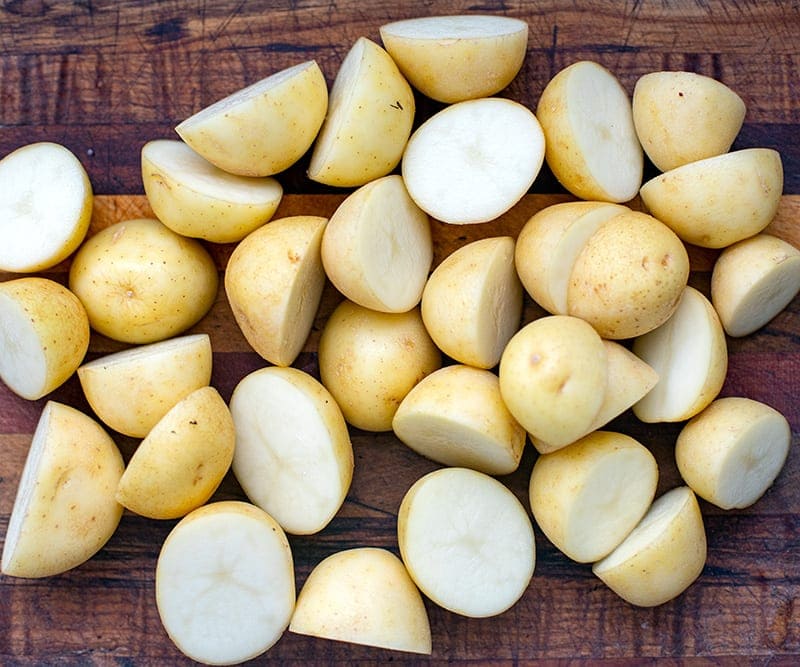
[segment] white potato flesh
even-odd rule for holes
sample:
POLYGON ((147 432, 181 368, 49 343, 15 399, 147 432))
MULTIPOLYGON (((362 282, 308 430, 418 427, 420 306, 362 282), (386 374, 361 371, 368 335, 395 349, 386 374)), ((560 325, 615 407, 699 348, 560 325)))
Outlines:
POLYGON ((179 336, 155 343, 135 347, 99 357, 85 363, 78 368, 77 374, 87 401, 101 421, 114 430, 131 437, 144 438, 173 405, 195 390, 210 384, 213 360, 210 338, 206 333, 179 336))
POLYGON ((0 160, 0 270, 14 272, 35 272, 50 268, 69 256, 82 242, 88 230, 93 206, 92 188, 86 171, 75 155, 66 147, 50 142, 39 142, 20 147, 0 160))
POLYGON ((559 71, 544 88, 536 110, 546 138, 546 160, 553 173, 566 189, 581 199, 623 202, 633 199, 641 185, 644 161, 643 152, 634 127, 630 98, 614 74, 600 64, 590 61, 579 61, 559 71))
POLYGON ((182 519, 168 535, 159 553, 155 575, 155 592, 158 611, 165 630, 178 649, 195 661, 212 665, 233 665, 261 655, 279 640, 288 626, 295 603, 294 568, 291 549, 284 532, 274 519, 258 508, 240 501, 221 501, 200 507, 182 519))
POLYGON ((673 315, 660 327, 635 339, 632 351, 657 372, 659 378, 652 390, 633 406, 634 414, 643 422, 676 422, 691 418, 714 400, 721 389, 727 372, 728 358, 726 338, 720 320, 707 298, 695 288, 687 286, 673 315))
POLYGON ((113 535, 121 519, 123 508, 114 497, 118 482, 123 473, 124 463, 116 444, 95 420, 72 407, 48 400, 39 418, 21 475, 4 542, 1 567, 3 574, 19 577, 36 578, 53 576, 83 564, 100 550, 113 535))
POLYGON ((771 486, 784 466, 791 444, 791 428, 786 418, 779 412, 766 404, 743 397, 724 397, 716 400, 686 424, 678 436, 675 449, 676 464, 685 482, 697 495, 723 509, 744 508, 754 504, 771 486))
POLYGON ((270 75, 202 109, 176 126, 175 130, 184 141, 212 164, 230 173, 245 176, 269 176, 285 170, 302 157, 311 146, 319 131, 328 108, 328 92, 325 78, 317 63, 313 60, 298 64, 270 75))
POLYGON ((322 530, 330 521, 344 502, 353 475, 353 452, 346 424, 338 407, 330 393, 313 377, 297 369, 270 366, 250 373, 237 384, 229 403, 236 430, 236 442, 232 466, 234 474, 250 500, 273 516, 287 532, 294 534, 311 534, 322 530))
POLYGON ((453 104, 438 112, 419 127, 409 139, 402 161, 402 175, 411 196, 420 207, 437 220, 453 224, 469 224, 491 221, 515 205, 532 185, 543 163, 545 143, 541 127, 535 115, 524 106, 511 100, 498 98, 483 98, 453 104))
POLYGON ((638 606, 649 607, 660 605, 680 595, 700 576, 706 561, 707 545, 704 523, 696 497, 689 487, 683 486, 668 491, 656 499, 640 522, 619 546, 606 557, 593 565, 593 572, 618 595, 631 604, 638 606))
POLYGON ((157 218, 176 233, 217 243, 229 243, 238 241, 270 219, 281 201, 283 189, 276 179, 269 177, 258 178, 234 175, 219 169, 182 142, 171 140, 154 140, 144 144, 141 153, 142 180, 147 199, 157 218))
POLYGON ((290 632, 322 638, 405 652, 431 654, 431 634, 426 608, 419 592, 400 559, 388 550, 380 548, 362 547, 334 553, 317 564, 307 578, 299 594, 289 627, 290 632))
POLYGON ((402 401, 392 421, 393 430, 400 440, 420 454, 445 465, 470 468, 492 475, 502 475, 512 473, 519 465, 526 439, 526 432, 511 415, 501 397, 498 378, 492 371, 456 364, 437 370, 420 381, 402 401))
POLYGON ((784 309, 800 291, 800 251, 788 242, 766 233, 761 233, 733 244, 722 251, 714 264, 711 282, 711 300, 728 335, 732 337, 742 337, 754 332, 764 326, 784 309))
POLYGON ((397 21, 381 26, 380 35, 384 46, 412 85, 425 95, 440 102, 451 103, 498 94, 513 80, 521 68, 526 54, 528 38, 528 25, 522 20, 496 15, 464 14, 447 16, 429 16, 397 21))
POLYGON ((627 435, 606 431, 595 432, 560 450, 540 456, 534 465, 529 484, 529 497, 533 515, 542 530, 555 546, 571 559, 584 563, 596 561, 610 553, 625 538, 647 511, 655 495, 658 479, 658 468, 655 458, 645 446, 627 435))
POLYGON ((401 556, 412 578, 424 594, 441 607, 461 615, 478 618, 498 615, 512 607, 526 591, 533 576, 535 564, 535 536, 529 516, 520 502, 510 490, 494 478, 476 471, 457 467, 448 467, 429 473, 416 481, 403 497, 398 515, 398 537, 401 556))
POLYGON ((326 226, 321 245, 321 255, 326 274, 333 284, 345 297, 365 307, 384 312, 404 312, 418 306, 433 259, 433 247, 429 220, 427 214, 419 208, 409 196, 402 179, 399 175, 389 175, 370 182, 349 195, 337 208, 326 226))

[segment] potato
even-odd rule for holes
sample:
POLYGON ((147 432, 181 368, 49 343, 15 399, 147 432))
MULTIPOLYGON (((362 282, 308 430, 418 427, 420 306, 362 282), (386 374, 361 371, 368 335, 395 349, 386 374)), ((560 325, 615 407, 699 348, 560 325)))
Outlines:
POLYGON ((33 276, 9 280, 0 284, 0 378, 17 395, 30 400, 39 399, 63 384, 76 370, 83 360, 88 349, 90 334, 88 315, 76 296, 61 284, 47 278, 33 276))
POLYGON ((365 308, 345 299, 332 312, 323 328, 318 347, 318 359, 321 381, 338 403, 347 422, 359 429, 376 432, 391 430, 393 418, 402 400, 419 381, 442 366, 441 354, 426 331, 418 308, 402 313, 382 313, 365 308))
POLYGON ((714 401, 684 426, 678 436, 675 448, 675 456, 679 471, 687 485, 699 496, 723 509, 744 508, 754 504, 771 486, 784 466, 791 444, 791 429, 787 420, 780 412, 765 404, 745 397, 725 397, 714 401))
POLYGON ((202 109, 176 126, 175 131, 191 148, 217 167, 232 174, 256 177, 268 176, 284 171, 300 159, 312 145, 324 120, 328 107, 328 92, 325 78, 316 61, 311 60, 293 66, 270 75, 202 109))
POLYGON ((9 576, 32 578, 48 577, 65 572, 86 562, 104 546, 116 530, 123 510, 114 497, 118 482, 123 472, 124 463, 116 444, 95 420, 74 408, 55 401, 47 401, 35 429, 9 520, 2 556, 2 573, 9 576))
POLYGON ((570 445, 539 457, 534 464, 529 484, 529 496, 532 513, 538 525, 552 543, 569 558, 582 563, 594 562, 604 557, 617 547, 645 514, 653 501, 658 481, 658 466, 654 457, 646 447, 630 436, 610 431, 595 431, 570 445))
POLYGON ((420 381, 406 396, 400 404, 392 422, 392 428, 397 437, 416 452, 444 465, 470 468, 492 475, 504 475, 513 472, 519 465, 526 439, 526 432, 510 413, 502 399, 497 376, 488 370, 457 364, 435 371, 420 381))
POLYGON ((545 146, 542 129, 535 115, 523 105, 508 99, 482 98, 453 104, 436 113, 422 124, 409 139, 402 161, 402 175, 412 199, 431 216, 442 222, 453 224, 470 224, 492 221, 516 204, 532 185, 543 163, 545 146))
POLYGON ((454 613, 470 617, 488 617, 500 614, 512 607, 527 590, 534 572, 536 556, 534 531, 526 510, 512 492, 493 477, 466 468, 450 467, 428 473, 413 484, 402 498, 397 520, 398 540, 401 556, 411 577, 424 594, 438 605, 454 613))
POLYGON ((419 304, 433 259, 433 247, 428 216, 411 199, 400 176, 395 174, 379 178, 361 187, 351 194, 339 205, 326 226, 321 245, 321 256, 326 275, 337 289, 347 298, 365 307, 384 312, 406 312, 419 304))
POLYGON ((676 422, 688 419, 701 411, 714 400, 722 388, 727 372, 728 360, 727 345, 723 328, 713 306, 703 294, 691 286, 687 286, 675 312, 664 324, 634 341, 632 351, 658 373, 659 378, 652 390, 633 406, 634 415, 644 422, 676 422))
POLYGON ((311 180, 332 186, 345 187, 357 187, 390 173, 399 163, 411 131, 415 113, 415 102, 412 89, 387 52, 374 42, 361 36, 353 45, 344 59, 333 83, 328 112, 313 148, 307 174, 311 180))
POLYGON ((559 71, 546 85, 539 99, 536 112, 546 139, 546 161, 555 176, 566 189, 581 199, 617 202, 626 202, 634 198, 642 182, 644 160, 642 148, 635 131, 630 98, 613 73, 598 63, 590 61, 578 61, 559 71))
POLYGON ((619 546, 607 556, 593 565, 593 573, 618 595, 632 605, 647 607, 657 606, 677 597, 700 576, 706 561, 707 545, 704 523, 696 497, 689 487, 681 486, 666 492, 655 501, 641 521, 619 546))
POLYGON ((523 308, 522 286, 514 267, 514 239, 510 237, 489 237, 466 244, 449 254, 434 270, 425 284, 421 302, 421 313, 425 327, 438 347, 446 354, 458 362, 480 368, 493 368, 498 364, 504 347, 519 327, 523 308))
POLYGON ((233 460, 233 472, 249 499, 274 517, 287 532, 294 534, 312 534, 320 531, 330 522, 344 501, 352 480, 354 460, 349 434, 342 414, 330 393, 312 376, 298 369, 271 366, 251 372, 236 385, 231 398, 230 407, 236 431, 236 444, 233 460))
POLYGON ((708 248, 722 248, 761 232, 776 215, 783 187, 783 169, 779 152, 766 148, 747 148, 686 164, 654 177, 641 186, 640 197, 651 214, 666 224, 685 242, 708 248))
POLYGON ((322 638, 372 646, 392 650, 424 654, 431 654, 431 633, 426 609, 418 590, 409 576, 402 562, 391 552, 383 548, 361 547, 337 552, 325 558, 314 567, 302 587, 289 626, 290 632, 322 638))
POLYGON ((274 365, 290 366, 302 350, 313 325, 325 283, 325 275, 321 257, 321 244, 327 219, 323 217, 299 215, 278 219, 253 232, 238 244, 229 258, 224 275, 224 288, 236 321, 249 344, 263 358, 274 365))
POLYGON ((657 168, 663 172, 696 161, 722 154, 728 151, 739 132, 745 117, 746 109, 744 102, 731 88, 713 78, 687 71, 657 71, 643 75, 636 82, 632 98, 632 112, 637 135, 646 154, 657 168))
POLYGON ((508 86, 521 69, 527 51, 528 26, 524 21, 504 16, 472 14, 447 16, 428 16, 392 22, 379 27, 383 44, 411 85, 428 97, 441 102, 450 103, 495 95, 508 86))
POLYGON ((141 150, 141 165, 144 190, 150 205, 157 218, 176 233, 217 243, 237 242, 269 220, 277 209, 282 197, 282 186, 275 178, 257 178, 233 175, 214 166, 183 142, 170 140, 154 140, 146 143, 141 150))
POLYGON ((182 519, 171 531, 161 547, 155 571, 155 595, 159 616, 165 630, 178 649, 192 660, 211 665, 232 665, 254 658, 265 652, 279 640, 288 626, 295 604, 295 576, 291 548, 283 531, 276 521, 261 509, 242 501, 219 501, 198 508, 182 519))
POLYGON ((554 315, 540 318, 526 325, 511 338, 502 355, 499 367, 499 379, 501 395, 510 412, 532 437, 539 452, 553 451, 573 442, 583 435, 593 422, 602 404, 607 385, 607 358, 605 346, 596 331, 586 322, 575 317, 554 315))
POLYGON ((723 249, 714 264, 711 281, 711 300, 727 334, 732 337, 742 337, 754 332, 764 326, 786 307, 800 291, 800 251, 789 243, 770 234, 761 233, 723 249))
POLYGON ((93 206, 93 192, 87 173, 78 158, 67 147, 51 142, 39 142, 25 145, 6 155, 0 162, 0 270, 12 272, 37 272, 53 267, 76 250, 85 237, 89 227, 93 206))
POLYGON ((182 333, 198 322, 210 309, 216 298, 219 278, 215 264, 207 250, 196 240, 180 236, 156 220, 143 218, 118 222, 104 229, 88 239, 74 256, 69 273, 69 286, 86 308, 91 327, 99 333, 116 340, 129 343, 148 343, 160 341, 182 333))
POLYGON ((173 519, 182 517, 208 501, 228 471, 232 460, 235 442, 234 424, 228 407, 215 388, 207 386, 194 391, 178 402, 161 418, 135 450, 119 482, 116 492, 116 500, 128 509, 140 515, 156 519, 173 519))

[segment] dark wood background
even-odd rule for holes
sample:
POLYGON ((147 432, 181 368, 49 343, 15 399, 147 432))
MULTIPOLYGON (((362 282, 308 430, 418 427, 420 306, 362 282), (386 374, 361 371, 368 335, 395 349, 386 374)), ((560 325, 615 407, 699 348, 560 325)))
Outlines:
MULTIPOLYGON (((734 148, 765 146, 780 150, 785 170, 785 197, 772 230, 800 246, 800 3, 743 1, 609 2, 375 2, 316 0, 285 2, 124 2, 7 0, 0 7, 0 156, 30 141, 55 140, 72 149, 85 165, 98 195, 93 230, 121 219, 149 214, 139 174, 139 151, 146 140, 174 136, 173 126, 199 108, 257 79, 304 60, 317 59, 330 84, 346 51, 360 35, 377 41, 380 24, 407 17, 472 11, 505 14, 526 20, 530 27, 529 52, 521 73, 504 94, 534 108, 543 87, 557 70, 579 59, 595 59, 611 69, 630 92, 641 74, 660 69, 686 69, 717 77, 737 91, 747 103, 747 118, 734 148)), ((747 396, 770 403, 788 417, 794 441, 787 465, 772 489, 750 509, 724 512, 702 502, 709 543, 708 562, 699 580, 680 598, 652 610, 630 607, 593 578, 589 567, 571 562, 552 547, 537 528, 537 566, 530 589, 511 610, 493 619, 466 619, 427 604, 433 633, 433 662, 520 663, 538 659, 635 664, 656 655, 673 662, 696 656, 703 662, 797 663, 800 655, 800 407, 800 298, 757 335, 730 341, 730 371, 722 394, 747 396)), ((98 555, 73 571, 41 581, 0 577, 0 665, 85 664, 163 665, 187 663, 162 630, 155 605, 153 575, 160 545, 175 522, 148 520, 126 512, 116 534, 98 555)), ((299 589, 312 567, 330 552, 368 544, 396 551, 396 512, 405 489, 436 464, 417 456, 390 435, 352 431, 357 466, 352 488, 338 517, 319 535, 291 538, 299 589)), ((0 541, 4 536, 31 435, 47 397, 89 410, 75 377, 44 399, 28 403, 0 386, 0 541)), ((194 330, 210 332, 214 349, 213 383, 227 399, 240 378, 263 364, 236 329, 222 291, 212 311, 194 330)), ((426 661, 417 656, 287 634, 255 664, 300 662, 406 663, 426 661)), ((437 261, 455 247, 480 236, 517 232, 532 211, 567 197, 545 168, 528 196, 497 224, 456 230, 434 223, 437 261)), ((312 184, 303 176, 307 158, 279 177, 287 194, 278 214, 305 213, 330 214, 345 193, 312 184)), ((680 425, 643 425, 627 413, 611 424, 651 447, 661 465, 660 492, 680 483, 671 452, 680 425)), ((316 327, 296 365, 315 374, 318 328, 340 297, 327 288, 316 327)), ((536 455, 529 446, 517 473, 502 478, 527 506, 527 481, 536 455)), ((692 250, 692 283, 707 293, 713 253, 692 250)), ((233 477, 227 477, 214 499, 245 498, 233 477)), ((123 346, 94 335, 89 354, 92 358, 123 346)), ((231 247, 210 245, 222 271, 231 247)), ((420 98, 419 121, 439 107, 420 98)), ((114 434, 127 457, 137 442, 114 434)), ((65 282, 68 261, 46 274, 65 282)), ((541 313, 528 301, 526 319, 541 313)))

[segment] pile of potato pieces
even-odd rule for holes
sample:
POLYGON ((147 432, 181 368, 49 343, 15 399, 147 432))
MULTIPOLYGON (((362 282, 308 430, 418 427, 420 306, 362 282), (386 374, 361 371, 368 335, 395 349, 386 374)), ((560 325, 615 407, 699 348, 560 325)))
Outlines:
POLYGON ((783 415, 747 397, 717 399, 727 368, 726 336, 745 336, 767 323, 800 291, 800 251, 763 231, 775 214, 783 185, 780 158, 767 148, 728 152, 745 116, 742 100, 719 81, 683 71, 643 75, 630 98, 611 72, 594 62, 575 62, 548 82, 535 113, 497 96, 520 70, 527 46, 527 25, 520 21, 475 15, 422 19, 381 26, 384 48, 363 37, 350 50, 330 90, 313 60, 275 74, 193 115, 176 128, 183 141, 151 140, 142 149, 142 175, 148 200, 159 219, 123 221, 84 241, 92 195, 81 166, 55 144, 32 144, 0 161, 0 168, 32 176, 31 165, 70 164, 72 181, 61 194, 73 219, 45 223, 61 245, 0 250, 0 269, 33 273, 73 253, 68 289, 44 278, 26 277, 0 284, 0 319, 6 345, 1 376, 12 390, 29 399, 45 396, 75 372, 99 421, 142 441, 127 467, 98 421, 49 401, 36 428, 5 543, 2 571, 13 576, 46 577, 79 565, 103 547, 126 508, 148 517, 181 519, 164 543, 155 574, 159 612, 170 637, 184 654, 204 662, 225 665, 262 654, 286 631, 430 654, 430 630, 420 592, 452 612, 477 617, 497 615, 514 604, 530 584, 536 559, 533 527, 520 501, 491 476, 515 471, 528 437, 539 452, 530 481, 530 508, 542 532, 570 559, 587 563, 610 588, 633 605, 654 606, 676 597, 699 576, 706 559, 705 533, 696 494, 724 508, 749 506, 765 492, 783 467, 792 434, 783 415), (348 427, 393 432, 410 448, 444 465, 409 488, 397 515, 400 559, 384 549, 352 549, 320 562, 297 597, 288 534, 314 534, 325 527, 345 500, 354 468, 348 427), (269 365, 242 379, 227 406, 211 384, 211 349, 208 335, 182 335, 211 309, 218 287, 216 269, 199 241, 237 244, 225 272, 224 289, 242 333, 269 365), (531 217, 517 238, 494 237, 464 245, 433 269, 429 217, 454 225, 491 221, 513 206, 533 183, 544 161, 577 201, 548 207, 531 217), (270 221, 283 195, 277 175, 311 149, 310 179, 353 190, 330 219, 302 215, 270 221), (676 443, 676 461, 686 484, 654 499, 659 471, 648 448, 626 435, 600 429, 630 407, 643 422, 687 422, 676 443), (327 278, 345 297, 326 323, 319 344, 320 381, 291 366, 306 341, 327 278), (687 285, 689 265, 684 242, 722 249, 712 277, 711 300, 687 285), (84 364, 90 328, 136 347, 84 364), (448 105, 411 135, 415 98, 410 86, 448 105), (251 502, 207 503, 230 466, 251 502), (551 314, 519 326, 525 292, 551 314), (224 617, 213 610, 232 589, 243 613, 224 617), (78 432, 95 447, 90 462, 70 454, 78 432), (643 153, 664 173, 642 185, 643 153), (207 613, 208 623, 191 629, 182 610, 207 613), (70 502, 93 515, 89 532, 85 515, 60 516, 70 502), (207 581, 210 597, 186 601, 196 584, 207 581), (229 550, 247 542, 252 546, 231 564, 229 550), (56 491, 51 502, 34 492, 38 483, 56 491), (649 214, 624 205, 639 194, 649 214), (109 470, 100 480, 88 478, 92 464, 109 470), (125 411, 108 398, 126 394, 125 411))

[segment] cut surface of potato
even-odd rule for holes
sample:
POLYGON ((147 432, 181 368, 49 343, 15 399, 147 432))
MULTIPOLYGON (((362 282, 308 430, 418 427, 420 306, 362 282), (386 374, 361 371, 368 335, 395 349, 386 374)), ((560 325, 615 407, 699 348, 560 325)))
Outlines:
POLYGON ((57 575, 82 564, 99 551, 111 537, 119 524, 123 509, 113 496, 125 465, 120 452, 111 438, 94 419, 70 406, 48 400, 39 418, 22 473, 9 520, 2 556, 2 573, 10 576, 36 578, 57 575))
POLYGON ((722 251, 714 264, 711 282, 711 299, 727 334, 733 337, 742 337, 754 332, 764 326, 786 307, 800 291, 800 251, 788 242, 766 233, 761 233, 733 244, 722 251))
POLYGON ((293 556, 285 534, 276 521, 261 509, 240 501, 220 501, 200 507, 182 519, 169 533, 159 553, 155 575, 155 594, 159 616, 169 637, 181 652, 197 662, 214 665, 233 665, 261 655, 279 640, 288 626, 295 603, 295 586, 293 556))
POLYGON ((298 215, 277 219, 251 233, 236 246, 228 261, 224 278, 224 288, 236 321, 247 341, 260 356, 271 363, 281 366, 290 366, 302 350, 313 325, 325 283, 325 275, 321 255, 321 245, 327 219, 323 217, 298 215))
POLYGON ((290 632, 328 639, 415 653, 431 654, 431 634, 426 608, 419 592, 402 562, 391 552, 383 548, 361 547, 334 553, 317 564, 309 575, 300 591, 289 627, 290 632))
POLYGON ((641 184, 644 164, 643 152, 634 127, 630 98, 614 74, 600 64, 590 61, 578 61, 561 70, 546 84, 535 111, 546 137, 546 161, 555 176, 567 190, 581 199, 617 202, 625 202, 635 198, 641 184))
POLYGON ((687 286, 673 315, 660 327, 635 339, 632 351, 655 370, 659 378, 652 390, 633 406, 633 413, 644 422, 674 422, 686 420, 698 413, 715 399, 722 387, 727 373, 728 359, 727 344, 720 320, 707 298, 695 288, 687 286))
POLYGON ((365 307, 384 312, 404 312, 418 306, 433 259, 433 248, 428 215, 411 200, 400 175, 389 175, 370 182, 349 195, 337 208, 329 220, 322 239, 321 254, 326 275, 345 297, 365 307))
POLYGON ((311 180, 337 187, 356 187, 390 173, 399 163, 412 128, 415 112, 415 101, 413 91, 389 54, 377 44, 364 37, 359 37, 345 56, 332 86, 328 112, 313 149, 307 174, 311 180))
POLYGON ((61 284, 47 278, 30 276, 0 283, 0 378, 14 393, 28 400, 41 398, 65 382, 78 369, 89 347, 90 333, 88 315, 76 296, 61 284))
POLYGON ((380 34, 383 44, 411 85, 428 97, 441 102, 450 103, 494 95, 504 89, 514 78, 521 68, 526 54, 528 38, 528 25, 524 21, 504 16, 472 14, 446 16, 429 16, 397 21, 380 26, 380 34))
POLYGON ((393 430, 400 440, 420 454, 445 465, 470 468, 492 475, 500 475, 512 473, 519 465, 527 434, 510 413, 502 400, 497 376, 488 370, 456 364, 439 369, 421 380, 403 399, 392 421, 393 430))
POLYGON ((282 198, 282 187, 276 179, 239 176, 223 171, 209 162, 181 141, 167 140, 154 140, 144 144, 141 153, 142 178, 146 196, 157 218, 176 233, 217 243, 227 243, 239 241, 271 218, 282 198))
POLYGON ((533 515, 542 530, 555 546, 571 559, 584 563, 597 561, 610 553, 628 534, 646 513, 655 495, 658 479, 658 468, 655 458, 645 446, 627 435, 606 431, 596 431, 574 443, 557 451, 540 456, 534 465, 529 484, 529 497, 533 515))
POLYGON ((514 266, 514 241, 512 237, 489 237, 469 243, 453 251, 434 270, 428 279, 422 294, 421 313, 426 328, 437 345, 443 352, 458 362, 480 368, 493 368, 499 361, 506 344, 519 328, 523 306, 522 286, 514 266))
POLYGON ((268 176, 285 170, 297 161, 311 146, 324 120, 328 107, 328 92, 325 78, 317 63, 312 60, 295 65, 275 73, 206 107, 177 125, 175 130, 188 145, 214 165, 230 173, 245 176, 268 176))
POLYGON ((649 607, 660 605, 680 595, 700 576, 706 561, 707 545, 704 523, 696 497, 689 487, 683 486, 668 491, 656 499, 640 522, 619 546, 602 560, 594 564, 593 571, 609 588, 626 601, 636 606, 649 607))
POLYGON ((761 402, 741 397, 724 397, 716 400, 684 426, 676 440, 675 455, 679 471, 687 485, 699 496, 723 509, 744 508, 754 504, 770 487, 784 466, 791 444, 791 429, 787 420, 780 412, 761 402))
POLYGON ((470 617, 487 617, 497 615, 512 607, 526 591, 533 575, 535 564, 535 539, 532 524, 524 507, 510 490, 494 478, 476 471, 457 467, 448 467, 429 473, 413 484, 403 498, 398 515, 398 537, 401 556, 412 578, 423 593, 438 605, 455 613, 470 617))
POLYGON ((353 451, 345 421, 333 397, 315 378, 299 369, 272 366, 255 371, 242 378, 234 390, 230 404, 236 431, 236 443, 233 461, 234 474, 250 500, 273 516, 287 532, 294 534, 314 534, 326 526, 344 502, 353 475, 353 451))
POLYGON ((491 221, 512 207, 530 188, 543 165, 545 145, 541 127, 535 115, 523 105, 508 99, 483 98, 453 104, 438 112, 421 125, 409 139, 402 161, 402 175, 412 199, 433 218, 450 224, 469 224, 491 221))
POLYGON ((50 142, 37 142, 20 147, 0 160, 0 270, 14 272, 36 272, 52 267, 70 255, 82 242, 88 230, 93 206, 92 188, 86 171, 75 155, 66 147, 50 142))

